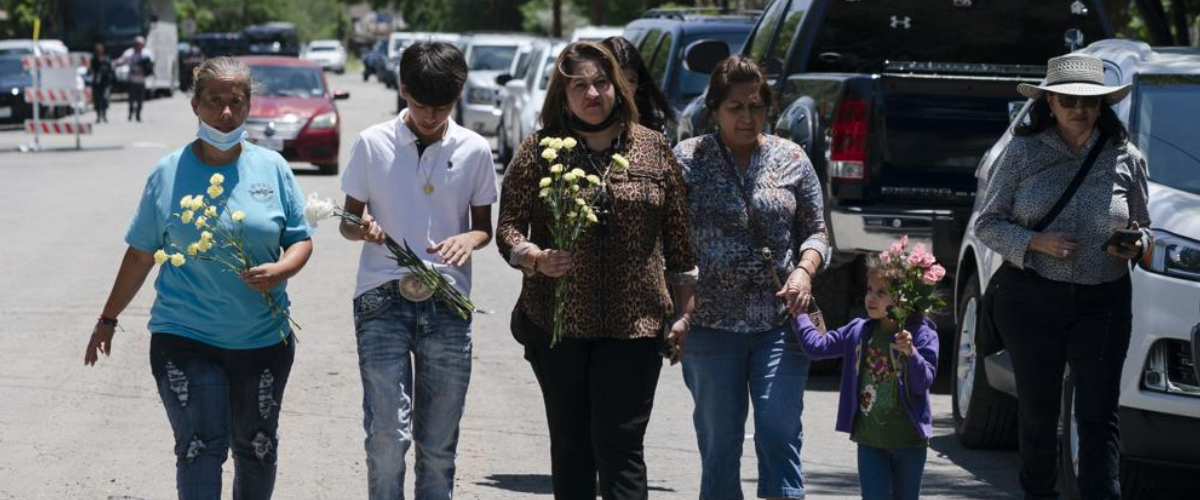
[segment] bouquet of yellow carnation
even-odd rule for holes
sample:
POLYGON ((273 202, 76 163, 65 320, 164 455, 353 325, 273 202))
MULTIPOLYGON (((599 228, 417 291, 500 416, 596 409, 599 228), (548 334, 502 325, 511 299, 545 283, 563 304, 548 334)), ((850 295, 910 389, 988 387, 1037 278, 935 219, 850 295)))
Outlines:
MULTIPOLYGON (((602 177, 594 174, 589 175, 580 168, 569 169, 557 160, 565 154, 560 151, 572 151, 577 145, 577 141, 570 137, 564 138, 546 137, 538 144, 544 148, 541 156, 549 165, 549 175, 539 180, 540 195, 552 214, 549 228, 555 249, 572 253, 578 239, 588 227, 600 221, 593 207, 602 194, 612 171, 628 168, 628 162, 622 155, 614 154, 602 177), (590 201, 581 194, 584 185, 597 189, 590 201)), ((569 280, 569 274, 557 278, 555 293, 555 309, 551 343, 552 348, 562 337, 569 280)))
MULTIPOLYGON (((184 196, 180 201, 181 212, 175 215, 183 224, 193 224, 200 233, 199 239, 188 244, 185 251, 191 257, 197 260, 215 262, 223 266, 226 270, 240 275, 258 265, 251 256, 244 237, 244 224, 245 214, 240 210, 227 214, 225 210, 229 198, 224 198, 224 175, 217 173, 210 178, 210 185, 206 192, 208 198, 201 194, 184 196)), ((268 290, 262 295, 274 319, 281 338, 286 342, 287 332, 285 326, 289 325, 298 330, 302 327, 294 321, 287 309, 276 301, 268 290)), ((172 265, 178 267, 184 265, 186 258, 178 252, 169 257, 163 249, 155 253, 156 262, 163 264, 169 259, 172 265)))

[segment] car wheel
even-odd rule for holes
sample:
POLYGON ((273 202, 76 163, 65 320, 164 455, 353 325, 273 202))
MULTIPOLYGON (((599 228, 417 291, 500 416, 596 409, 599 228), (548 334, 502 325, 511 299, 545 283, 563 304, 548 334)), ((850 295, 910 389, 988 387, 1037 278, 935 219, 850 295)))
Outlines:
POLYGON ((336 175, 339 171, 339 163, 331 163, 329 164, 318 164, 316 165, 321 175, 336 175))
POLYGON ((497 132, 497 157, 501 166, 499 171, 503 172, 512 158, 512 149, 509 147, 507 133, 507 127, 502 121, 497 132))
POLYGON ((1015 399, 991 387, 988 381, 984 363, 985 357, 1000 350, 1000 344, 983 320, 983 304, 978 276, 971 275, 963 290, 958 313, 958 328, 954 343, 954 355, 952 359, 952 408, 956 435, 963 444, 970 448, 992 448, 1015 449, 1017 441, 1017 403, 1015 399))

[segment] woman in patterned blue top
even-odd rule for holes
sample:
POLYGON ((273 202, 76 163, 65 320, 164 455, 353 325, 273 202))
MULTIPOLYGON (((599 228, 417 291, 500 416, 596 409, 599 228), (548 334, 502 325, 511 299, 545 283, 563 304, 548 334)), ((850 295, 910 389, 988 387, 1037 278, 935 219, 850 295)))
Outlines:
POLYGON ((825 227, 820 183, 809 159, 797 144, 762 132, 772 97, 762 69, 748 58, 733 56, 720 63, 711 78, 706 104, 718 122, 719 132, 682 142, 675 149, 689 189, 690 214, 699 262, 699 275, 695 288, 680 288, 682 315, 671 329, 686 382, 695 402, 694 419, 702 462, 701 498, 713 500, 741 499, 740 460, 749 400, 753 401, 756 451, 759 458, 758 496, 762 498, 804 498, 800 461, 802 397, 806 383, 809 361, 788 326, 788 317, 806 310, 811 300, 812 277, 828 259, 829 246, 825 227))
POLYGON ((231 448, 234 456, 234 498, 270 499, 276 473, 280 405, 293 361, 295 341, 263 297, 269 293, 277 305, 287 309, 286 281, 303 268, 312 252, 311 230, 304 218, 305 201, 287 162, 277 153, 245 142, 244 123, 249 113, 252 83, 249 68, 242 61, 221 57, 208 60, 197 68, 192 108, 200 122, 198 139, 166 156, 152 170, 125 239, 129 245, 110 294, 87 346, 84 364, 94 365, 100 353, 110 355, 117 317, 135 297, 156 262, 155 252, 174 253, 177 260, 161 268, 155 282, 156 299, 150 313, 150 365, 175 438, 177 492, 180 499, 220 499, 223 465, 231 448), (183 255, 180 246, 199 239, 202 223, 188 224, 179 215, 181 198, 206 192, 215 173, 224 177, 223 188, 207 195, 226 204, 216 217, 237 219, 246 251, 257 265, 240 274, 230 272, 220 263, 183 255))

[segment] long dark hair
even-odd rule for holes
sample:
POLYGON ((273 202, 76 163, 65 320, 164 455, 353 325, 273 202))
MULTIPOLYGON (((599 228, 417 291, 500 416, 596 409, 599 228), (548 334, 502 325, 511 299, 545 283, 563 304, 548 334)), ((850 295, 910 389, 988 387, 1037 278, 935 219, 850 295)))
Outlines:
MULTIPOLYGON (((1014 135, 1023 137, 1035 135, 1056 125, 1056 120, 1052 113, 1047 98, 1047 94, 1043 94, 1043 96, 1037 99, 1028 113, 1029 123, 1017 126, 1014 130, 1014 135)), ((1102 101, 1100 105, 1100 112, 1097 122, 1097 127, 1108 135, 1113 144, 1120 145, 1127 144, 1129 137, 1129 133, 1110 105, 1102 101)))
POLYGON ((639 113, 641 125, 656 131, 663 131, 667 122, 675 121, 674 113, 665 96, 650 73, 639 53, 631 42, 620 36, 606 38, 602 43, 611 51, 616 58, 619 67, 623 69, 628 68, 634 69, 638 76, 638 84, 635 90, 634 100, 639 113))

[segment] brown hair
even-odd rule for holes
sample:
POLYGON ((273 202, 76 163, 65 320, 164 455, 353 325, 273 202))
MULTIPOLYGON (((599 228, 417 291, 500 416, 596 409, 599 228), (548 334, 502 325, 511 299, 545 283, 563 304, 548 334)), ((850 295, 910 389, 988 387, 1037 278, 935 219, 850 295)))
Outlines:
POLYGON ((705 104, 710 111, 715 112, 720 105, 727 97, 733 85, 745 83, 754 83, 758 85, 760 98, 768 108, 772 105, 773 94, 762 67, 752 59, 739 55, 733 55, 718 63, 711 76, 705 104))
POLYGON ((568 117, 570 113, 567 107, 567 90, 570 80, 579 76, 573 73, 580 62, 591 61, 596 63, 614 87, 616 98, 615 104, 620 114, 619 123, 623 124, 627 130, 634 124, 638 123, 639 117, 633 91, 623 77, 616 59, 610 50, 601 44, 593 42, 576 42, 563 49, 554 66, 554 71, 550 79, 540 118, 543 128, 556 132, 564 132, 570 130, 568 117))

